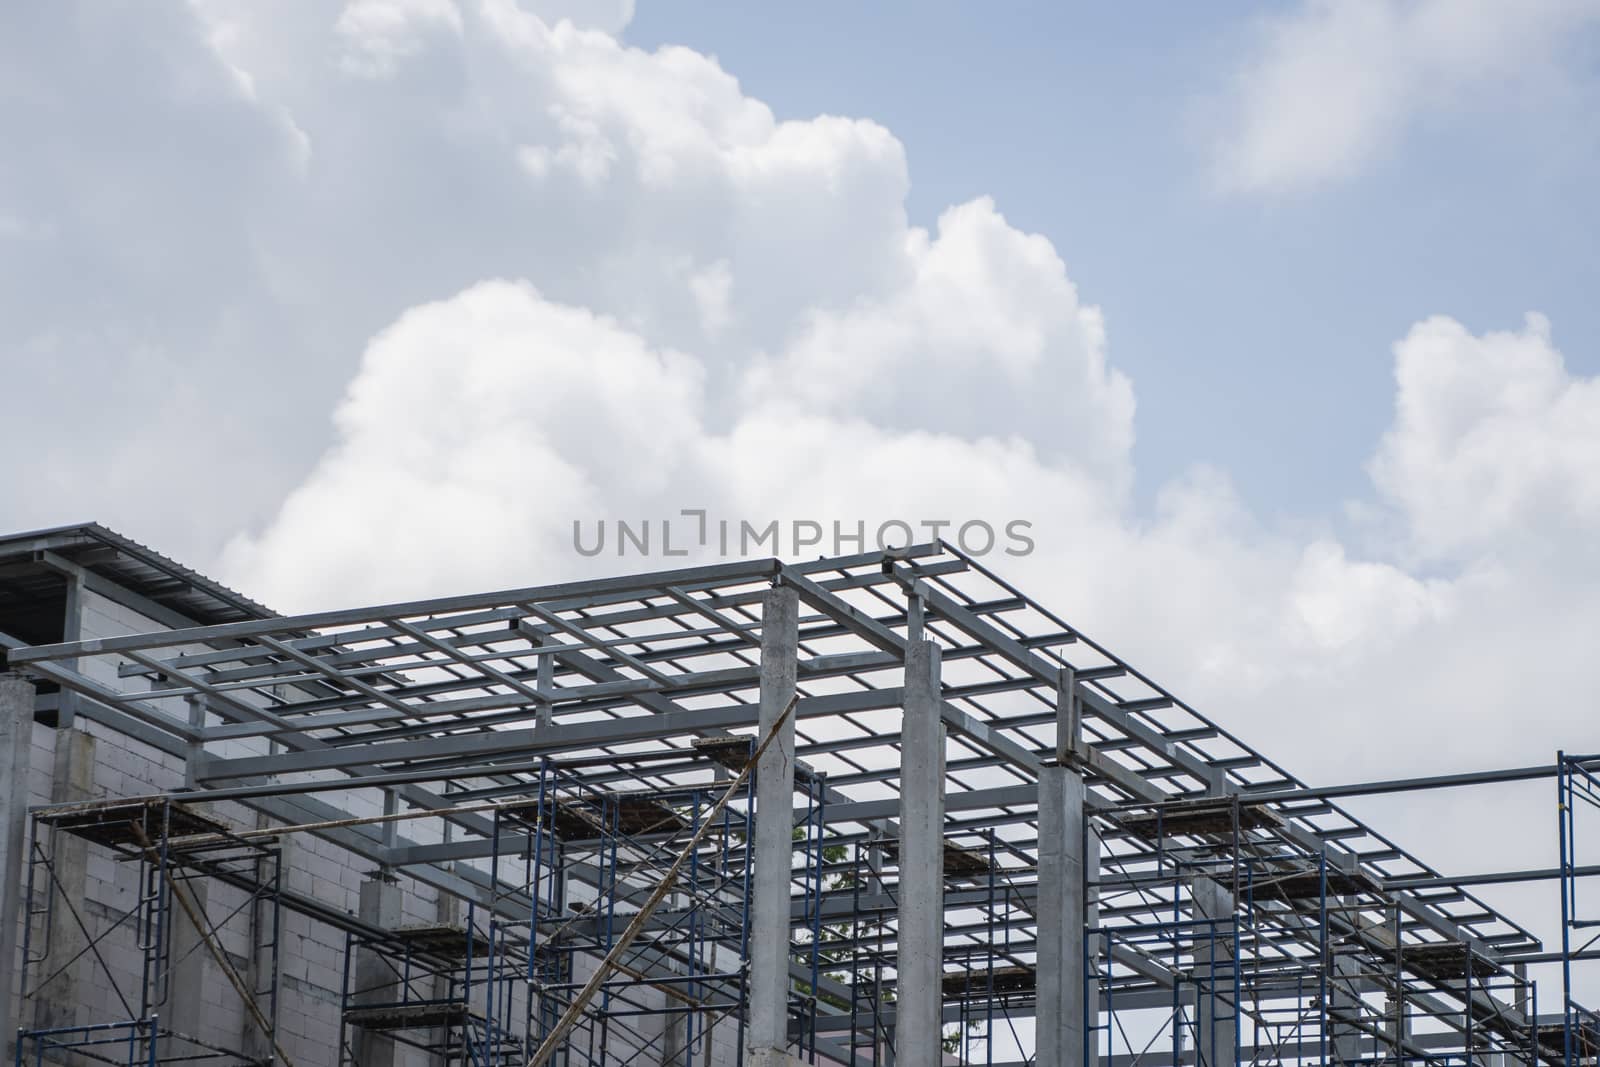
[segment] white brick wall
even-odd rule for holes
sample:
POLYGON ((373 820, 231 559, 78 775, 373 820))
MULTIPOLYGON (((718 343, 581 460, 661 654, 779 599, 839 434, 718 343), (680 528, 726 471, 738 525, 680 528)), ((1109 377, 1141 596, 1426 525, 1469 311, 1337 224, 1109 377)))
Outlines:
MULTIPOLYGON (((331 1067, 338 1062, 340 992, 347 941, 342 932, 286 908, 281 913, 277 1040, 300 1067, 331 1067)), ((94 788, 98 798, 129 797, 170 791, 183 785, 183 760, 80 716, 78 726, 95 738, 94 788)), ((284 838, 283 886, 286 890, 354 914, 361 884, 371 873, 371 863, 329 842, 306 835, 284 838)), ((143 964, 132 929, 124 927, 98 942, 105 966, 89 958, 81 962, 79 1022, 127 1019, 113 987, 114 980, 137 1011, 143 964)), ((74 901, 96 935, 134 905, 140 892, 138 864, 115 860, 108 851, 90 846, 83 885, 75 888, 74 901)), ((210 957, 193 964, 204 968, 201 1039, 236 1050, 254 1048, 253 1028, 241 1001, 210 957)), ((247 974, 251 948, 247 911, 223 921, 244 899, 242 891, 214 881, 208 882, 207 913, 213 923, 220 923, 220 942, 239 973, 247 974)), ((85 594, 82 636, 87 639, 163 629, 156 622, 100 596, 85 594)), ((34 731, 30 796, 33 804, 50 801, 56 731, 41 726, 34 731)), ((429 923, 437 921, 439 892, 401 876, 405 923, 429 923)), ((695 1064, 732 1067, 736 1058, 737 1022, 726 1018, 714 1028, 709 1058, 697 1054, 695 1064)), ((140 677, 118 678, 116 657, 103 657, 86 663, 89 676, 126 692, 149 692, 151 687, 140 677)), ((354 816, 380 813, 371 793, 320 793, 318 798, 354 816)), ((654 1041, 653 1051, 634 1062, 649 1066, 659 1061, 665 1015, 637 1016, 638 1041, 654 1041)), ((238 803, 221 803, 208 813, 240 829, 258 826, 258 815, 238 803)), ((212 747, 211 754, 231 757, 267 753, 265 738, 247 738, 212 747)), ((402 835, 423 844, 442 839, 436 824, 425 820, 402 824, 402 835)), ((183 700, 152 696, 151 701, 174 716, 188 717, 183 700)), ((640 989, 629 996, 654 1009, 667 1002, 661 991, 640 989)), ((402 1048, 395 1058, 400 1067, 426 1067, 427 1056, 402 1048)), ((580 982, 591 973, 596 960, 581 961, 573 980, 580 982)))
MULTIPOLYGON (((345 934, 284 908, 280 932, 279 1041, 301 1067, 336 1064, 345 934)), ((183 786, 183 762, 178 758, 80 716, 77 726, 95 738, 94 790, 97 798, 129 797, 169 791, 183 786)), ((96 943, 100 959, 87 957, 79 962, 79 1023, 114 1021, 129 1018, 114 985, 138 1012, 144 959, 131 923, 125 921, 96 943)), ((350 913, 355 911, 360 884, 372 865, 324 841, 299 836, 286 847, 284 886, 350 913)), ((74 888, 74 901, 93 936, 113 927, 140 896, 139 864, 116 860, 109 850, 90 845, 82 886, 74 888)), ((209 955, 187 964, 204 968, 200 1039, 225 1047, 250 1048, 252 1025, 241 1000, 209 955)), ((247 975, 251 936, 246 910, 227 918, 246 899, 242 891, 208 879, 206 909, 209 921, 219 926, 219 941, 236 969, 247 975)), ((85 594, 82 637, 86 639, 162 629, 157 623, 103 597, 85 594)), ((42 804, 50 801, 56 731, 41 726, 34 732, 30 802, 42 804)), ((97 658, 84 664, 90 677, 127 692, 145 692, 151 688, 142 678, 118 678, 115 658, 97 658)), ((405 912, 411 921, 433 921, 437 894, 428 887, 407 886, 405 912)), ((240 804, 219 804, 209 813, 238 828, 254 828, 258 817, 240 804)), ((266 753, 267 740, 253 737, 211 747, 212 754, 230 756, 266 753)), ((182 700, 153 700, 174 716, 188 716, 182 700)), ((46 960, 35 967, 34 980, 60 965, 46 960)), ((422 1065, 427 1057, 402 1055, 397 1062, 422 1065)), ((35 955, 44 942, 36 924, 35 955)))

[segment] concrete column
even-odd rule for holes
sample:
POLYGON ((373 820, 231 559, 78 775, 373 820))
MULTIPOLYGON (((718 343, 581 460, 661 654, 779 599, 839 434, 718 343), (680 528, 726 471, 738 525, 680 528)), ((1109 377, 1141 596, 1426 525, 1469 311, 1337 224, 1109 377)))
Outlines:
MULTIPOLYGON (((159 1020, 163 1028, 182 1035, 198 1038, 205 1018, 203 995, 209 981, 225 981, 219 973, 211 973, 214 967, 202 934, 176 899, 170 899, 168 913, 170 925, 168 995, 159 1020)), ((196 740, 185 746, 184 787, 193 789, 198 783, 197 772, 205 753, 204 741, 196 740)), ((207 699, 202 696, 185 697, 189 725, 198 733, 206 727, 208 718, 207 699)), ((202 919, 206 918, 207 882, 200 880, 182 880, 202 919)), ((197 1051, 195 1047, 174 1041, 166 1043, 166 1055, 179 1056, 197 1051)))
POLYGON ((772 1048, 756 1049, 752 1048, 747 1050, 746 1061, 746 1067, 802 1067, 803 1061, 784 1050, 772 1048))
MULTIPOLYGON (((47 938, 49 956, 34 972, 39 979, 49 976, 68 960, 77 960, 32 993, 32 1025, 40 1029, 68 1026, 97 1020, 91 998, 98 964, 86 950, 89 938, 73 916, 58 900, 51 909, 47 938)), ((97 799, 94 783, 96 740, 77 726, 78 696, 63 687, 60 692, 55 730, 50 802, 54 804, 73 803, 97 799)), ((48 845, 56 884, 36 884, 35 891, 68 895, 82 916, 88 891, 89 842, 73 835, 52 832, 48 845)), ((79 641, 83 635, 83 581, 80 573, 67 578, 62 641, 79 641)), ((88 1065, 91 1061, 75 1054, 63 1055, 63 1063, 88 1065)), ((81 668, 76 658, 63 661, 62 666, 75 672, 81 668)), ((124 994, 132 998, 138 992, 124 981, 124 994)))
MULTIPOLYGON (((198 769, 205 756, 205 745, 203 740, 198 739, 186 745, 185 756, 184 783, 186 789, 195 789, 198 785, 198 769)), ((189 726, 199 735, 207 725, 208 713, 205 697, 190 696, 185 698, 189 726)))
MULTIPOLYGON (((681 1067, 685 1063, 686 1049, 687 1015, 676 1013, 664 1016, 662 1035, 660 1063, 662 1067, 681 1067)), ((668 998, 669 1007, 672 1001, 668 998)))
MULTIPOLYGON (((65 576, 65 597, 63 607, 63 624, 61 642, 76 642, 83 638, 83 617, 84 577, 81 571, 75 570, 65 576)), ((58 693, 56 729, 64 730, 74 726, 76 713, 81 698, 76 692, 62 686, 58 693)), ((79 658, 73 657, 60 662, 61 667, 76 672, 81 670, 79 658)))
MULTIPOLYGON (((258 991, 273 985, 272 959, 264 947, 272 912, 271 901, 258 899, 251 907, 249 924, 250 940, 243 976, 252 991, 258 991)), ((248 1057, 265 1061, 273 1055, 271 1043, 246 1011, 241 1014, 237 1047, 248 1057)), ((277 845, 279 850, 278 869, 285 883, 293 863, 294 834, 280 836, 277 845)), ((265 814, 257 813, 253 822, 255 829, 266 829, 272 822, 265 814)), ((268 1014, 276 1027, 277 1020, 269 1010, 268 1014)), ((262 1010, 267 1010, 266 1002, 261 1002, 262 1010)))
POLYGON ((1056 705, 1056 762, 1065 766, 1073 765, 1078 756, 1078 749, 1081 743, 1082 707, 1075 676, 1075 671, 1071 666, 1061 669, 1057 682, 1056 705))
MULTIPOLYGON (((226 980, 219 974, 213 977, 210 972, 215 965, 205 944, 205 936, 174 896, 168 903, 168 920, 171 924, 171 933, 168 937, 168 959, 171 968, 166 981, 166 1003, 162 1007, 162 1028, 189 1037, 200 1037, 200 1029, 205 1021, 205 982, 226 980)), ((205 741, 191 741, 184 752, 184 787, 192 790, 198 783, 197 771, 205 755, 205 741)), ((187 891, 201 917, 206 918, 206 881, 183 879, 177 869, 173 874, 187 891)), ((189 711, 189 726, 199 733, 206 727, 206 702, 204 696, 186 696, 183 701, 189 711)), ((179 1041, 168 1041, 163 1056, 181 1056, 198 1050, 179 1041)))
POLYGON ((1090 927, 1098 925, 1098 911, 1090 894, 1098 878, 1099 839, 1084 817, 1085 790, 1080 766, 1081 706, 1074 670, 1066 666, 1059 675, 1056 703, 1056 764, 1044 768, 1039 779, 1039 877, 1036 1033, 1036 1062, 1039 1067, 1064 1067, 1093 1063, 1098 1050, 1093 1027, 1098 1022, 1097 969, 1090 957, 1098 945, 1090 941, 1090 927))
POLYGON ((1039 883, 1036 911, 1038 936, 1036 1025, 1037 1067, 1074 1067, 1083 1062, 1085 1047, 1085 968, 1086 884, 1084 859, 1085 831, 1083 810, 1084 790, 1081 774, 1072 769, 1054 765, 1042 767, 1038 783, 1039 883))
MULTIPOLYGON (((554 688, 554 677, 555 657, 553 653, 537 657, 536 676, 536 687, 539 692, 546 693, 552 692, 554 688)), ((545 699, 535 702, 535 728, 541 728, 553 725, 553 709, 551 703, 545 699)), ((545 640, 541 637, 537 644, 543 645, 545 640)))
POLYGON ((1086 826, 1084 857, 1086 881, 1086 946, 1088 957, 1086 969, 1085 1018, 1087 1052, 1084 1059, 1084 1067, 1096 1067, 1104 1040, 1103 1035, 1096 1029, 1100 1024, 1101 1002, 1099 980, 1103 965, 1104 944, 1099 929, 1099 893, 1101 842, 1099 833, 1092 824, 1086 826))
POLYGON ((1408 1055, 1401 1046, 1412 1038, 1411 1020, 1404 998, 1392 991, 1386 994, 1384 1009, 1386 1021, 1384 1031, 1393 1049, 1397 1061, 1403 1061, 1408 1055))
POLYGON ((1330 1033, 1334 1063, 1349 1065, 1361 1060, 1362 1031, 1356 1025, 1363 1007, 1359 992, 1360 965, 1359 950, 1355 945, 1334 946, 1332 952, 1329 996, 1330 1020, 1330 1033))
MULTIPOLYGON (((1233 992, 1232 934, 1234 918, 1234 902, 1231 889, 1208 877, 1201 876, 1194 879, 1192 891, 1196 919, 1220 919, 1214 926, 1215 936, 1203 940, 1196 953, 1195 966, 1196 977, 1203 984, 1197 991, 1195 1008, 1196 1024, 1196 1063, 1201 1067, 1235 1067, 1237 1060, 1237 1009, 1233 992)), ((1197 936, 1204 936, 1204 931, 1197 929, 1197 936)))
POLYGON ((896 1017, 896 1062, 904 1067, 934 1067, 941 1063, 943 911, 945 731, 941 716, 940 651, 934 641, 907 642, 901 748, 896 1017))
MULTIPOLYGON (((160 1009, 161 1028, 190 1037, 200 1037, 208 1009, 204 997, 208 983, 224 981, 221 974, 209 974, 213 966, 202 932, 196 927, 181 904, 172 898, 169 908, 169 971, 166 1000, 160 1009)), ((205 881, 196 879, 182 882, 201 916, 205 917, 209 886, 205 881)), ((164 1042, 163 1056, 177 1057, 194 1053, 197 1049, 180 1041, 164 1042)))
MULTIPOLYGON (((358 950, 353 970, 356 1003, 382 1003, 399 999, 401 991, 397 985, 394 970, 379 953, 363 948, 358 950)), ((402 894, 398 885, 381 876, 363 881, 359 891, 358 917, 363 921, 386 930, 398 929, 402 920, 402 894)), ((394 1067, 396 1060, 396 1044, 391 1036, 357 1029, 354 1036, 355 1062, 362 1067, 394 1067)))
MULTIPOLYGON (((442 926, 465 927, 465 902, 460 898, 441 891, 436 899, 435 910, 436 921, 442 926)), ((429 1060, 435 1067, 447 1067, 452 1060, 451 1054, 442 1048, 448 1037, 448 1031, 442 1027, 435 1027, 429 1035, 435 1045, 441 1046, 441 1050, 432 1054, 429 1060)), ((440 999, 447 997, 450 989, 450 978, 444 974, 434 980, 432 995, 440 999)), ((452 838, 452 826, 446 821, 443 833, 447 844, 452 838)), ((517 995, 514 991, 506 994, 498 990, 496 995, 517 995)))
POLYGON ((15 1037, 18 1027, 19 946, 26 908, 24 883, 26 868, 28 790, 33 719, 34 690, 31 684, 17 674, 0 673, 0 768, 5 776, 0 783, 0 1041, 4 1042, 7 1062, 14 1056, 15 1037))
MULTIPOLYGON (((750 945, 750 997, 747 1045, 755 1061, 780 1060, 788 1044, 788 1015, 790 924, 790 889, 792 872, 794 808, 794 717, 790 716, 757 765, 750 945)), ((778 585, 765 594, 762 616, 760 676, 759 736, 764 739, 795 693, 796 677, 798 602, 795 590, 778 585)))
MULTIPOLYGON (((76 961, 34 991, 34 1025, 40 1029, 73 1025, 90 1020, 79 1018, 79 1008, 90 1006, 87 991, 98 964, 86 949, 88 939, 70 910, 58 903, 51 910, 48 938, 49 956, 37 972, 43 978, 76 956, 76 961)), ((94 799, 95 738, 80 729, 57 727, 55 739, 54 773, 51 790, 51 803, 72 803, 94 799)), ((56 885, 36 884, 36 892, 50 891, 70 897, 81 916, 88 889, 88 842, 74 835, 56 832, 51 835, 50 849, 56 885)), ((124 987, 124 992, 131 997, 138 990, 124 987)), ((41 881, 49 880, 43 871, 39 872, 41 881)))

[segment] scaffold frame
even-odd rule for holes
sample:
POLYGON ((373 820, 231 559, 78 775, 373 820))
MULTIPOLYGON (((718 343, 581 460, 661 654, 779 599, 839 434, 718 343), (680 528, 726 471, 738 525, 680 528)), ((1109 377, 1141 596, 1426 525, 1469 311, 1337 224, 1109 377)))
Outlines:
MULTIPOLYGON (((1565 940, 1559 953, 1472 893, 1473 878, 1445 876, 1339 805, 1341 797, 1549 777, 1568 790, 1570 764, 1313 789, 963 553, 939 543, 797 563, 745 560, 639 575, 11 649, 12 667, 77 694, 99 719, 184 755, 194 786, 164 800, 245 805, 282 831, 310 833, 462 903, 485 949, 477 992, 491 1033, 462 1063, 509 1063, 539 1043, 592 958, 659 872, 651 828, 624 825, 625 797, 674 813, 669 842, 696 826, 706 798, 747 757, 762 708, 763 597, 776 586, 797 599, 793 760, 796 778, 786 1012, 791 1050, 810 1061, 869 1066, 890 1059, 898 1013, 902 715, 908 647, 925 641, 939 648, 940 811, 943 839, 940 1012, 953 1061, 1001 1067, 1026 1059, 1038 990, 1042 775, 1066 767, 1079 783, 1092 868, 1078 888, 1093 910, 1081 967, 1084 1061, 1114 1067, 1152 1063, 1123 1014, 1168 1011, 1166 1063, 1237 1063, 1594 1062, 1573 1047, 1575 1000, 1564 990, 1562 1057, 1556 1058, 1523 966, 1581 956, 1565 940), (556 828, 579 795, 596 799, 585 853, 556 828), (351 820, 326 798, 357 791, 384 798, 385 815, 351 820)), ((724 812, 727 828, 692 867, 640 950, 655 956, 603 989, 566 1064, 623 1064, 648 1056, 689 1067, 712 1026, 733 1025, 742 1050, 749 1007, 753 786, 724 812), (612 1056, 606 1027, 624 1014, 664 1018, 657 1042, 612 1056), (689 1000, 676 1009, 654 999, 668 986, 689 1000)), ((1564 906, 1583 872, 1563 849, 1560 872, 1497 872, 1504 880, 1560 878, 1564 906)), ((381 940, 352 933, 350 959, 381 940)))

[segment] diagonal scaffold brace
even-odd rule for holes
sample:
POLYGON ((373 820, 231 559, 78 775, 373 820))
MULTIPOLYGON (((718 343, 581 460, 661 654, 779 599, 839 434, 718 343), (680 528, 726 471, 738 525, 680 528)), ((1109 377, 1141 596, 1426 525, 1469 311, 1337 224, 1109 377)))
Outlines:
POLYGON ((241 998, 245 1007, 263 1036, 270 1042, 280 1062, 285 1067, 295 1067, 294 1063, 278 1041, 274 1028, 227 957, 226 953, 217 942, 214 934, 202 911, 190 897, 187 890, 172 874, 168 864, 160 862, 160 854, 139 823, 130 823, 136 842, 145 853, 146 857, 156 863, 173 897, 177 900, 214 961, 241 998))
POLYGON ((621 959, 674 885, 693 852, 698 848, 730 801, 748 779, 769 746, 779 734, 796 707, 799 697, 796 693, 789 700, 780 716, 775 720, 743 768, 706 815, 704 821, 686 844, 586 983, 528 1062, 527 1067, 544 1067, 576 1024, 590 1001, 610 974, 617 970, 621 959))

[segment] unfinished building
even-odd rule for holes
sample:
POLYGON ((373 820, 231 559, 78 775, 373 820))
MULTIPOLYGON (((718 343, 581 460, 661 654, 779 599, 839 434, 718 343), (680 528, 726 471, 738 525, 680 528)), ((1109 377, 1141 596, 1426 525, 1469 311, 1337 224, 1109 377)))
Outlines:
POLYGON ((1276 1063, 1594 1064, 1597 1026, 1572 996, 1573 967, 1596 954, 1585 945, 1576 828, 1600 799, 1593 757, 1561 757, 1544 770, 1560 791, 1561 867, 1494 876, 1560 884, 1562 944, 1550 945, 1340 808, 1337 797, 1470 779, 1311 788, 971 559, 943 544, 796 563, 765 559, 284 618, 99 525, 0 538, 0 758, 4 758, 0 1020, 18 1064, 563 1065, 955 1064, 1130 1067, 1276 1063))

